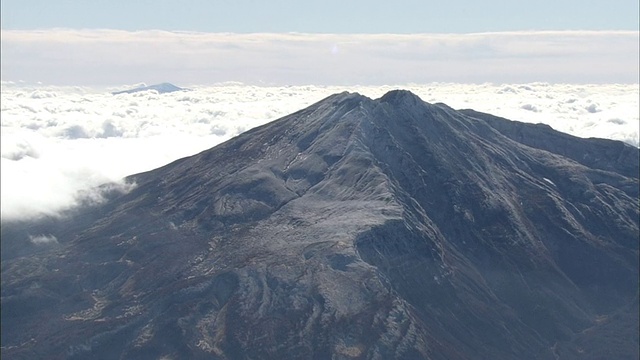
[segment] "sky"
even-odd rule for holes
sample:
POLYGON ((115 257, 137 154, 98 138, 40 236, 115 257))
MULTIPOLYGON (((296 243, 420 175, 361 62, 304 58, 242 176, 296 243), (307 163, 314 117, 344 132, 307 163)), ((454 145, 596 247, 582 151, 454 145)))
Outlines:
POLYGON ((127 189, 121 180, 124 176, 145 171, 212 147, 251 128, 287 115, 336 92, 351 91, 375 98, 394 88, 410 89, 427 102, 443 102, 454 108, 470 108, 521 121, 548 124, 557 129, 580 137, 606 137, 638 147, 639 109, 639 13, 637 0, 577 1, 572 0, 402 1, 307 1, 91 0, 2 0, 0 29, 1 124, 1 216, 3 221, 58 215, 86 199, 101 200, 94 187, 107 182, 127 189), (169 81, 190 91, 167 94, 152 92, 112 95, 112 91, 169 81))
POLYGON ((312 1, 287 0, 104 0, 2 0, 2 29, 20 29, 24 30, 58 28, 91 29, 118 29, 132 31, 155 29, 176 31, 253 33, 276 32, 325 33, 463 33, 546 30, 638 30, 638 0, 539 0, 535 1, 515 0, 452 0, 448 1, 416 0, 334 0, 312 1))
POLYGON ((494 83, 550 82, 555 83, 639 83, 639 13, 637 0, 578 1, 574 0, 539 0, 436 1, 420 0, 374 1, 350 0, 302 1, 280 0, 266 1, 248 0, 188 1, 154 0, 92 0, 3 0, 1 13, 2 60, 0 64, 2 80, 55 85, 112 86, 142 82, 149 83, 170 82, 185 86, 235 81, 255 85, 378 85, 433 82, 494 83))

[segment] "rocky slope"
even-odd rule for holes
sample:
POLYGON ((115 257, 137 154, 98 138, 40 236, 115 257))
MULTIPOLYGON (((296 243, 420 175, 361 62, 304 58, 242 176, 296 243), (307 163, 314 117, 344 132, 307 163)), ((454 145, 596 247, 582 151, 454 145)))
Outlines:
POLYGON ((349 93, 337 94, 296 113, 247 132, 219 146, 152 171, 127 178, 137 186, 127 194, 112 192, 105 204, 85 208, 65 218, 2 225, 2 358, 173 358, 242 359, 246 358, 355 359, 544 359, 601 358, 636 359, 638 355, 638 149, 619 142, 575 138, 538 125, 522 124, 471 111, 456 111, 442 104, 428 104, 407 91, 393 91, 376 100, 349 93), (28 235, 53 235, 58 240, 34 245, 28 235))

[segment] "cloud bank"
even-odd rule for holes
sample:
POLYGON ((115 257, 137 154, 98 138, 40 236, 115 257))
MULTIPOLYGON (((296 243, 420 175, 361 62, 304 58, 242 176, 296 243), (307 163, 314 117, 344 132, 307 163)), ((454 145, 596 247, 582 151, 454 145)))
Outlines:
POLYGON ((151 31, 85 30, 54 29, 38 31, 2 30, 2 79, 6 81, 22 81, 62 85, 108 85, 128 83, 133 79, 154 83, 169 81, 182 84, 211 84, 229 81, 258 85, 374 85, 441 82, 476 83, 520 83, 539 82, 562 83, 638 83, 639 33, 635 31, 551 31, 462 34, 269 34, 240 34, 151 31))
POLYGON ((249 129, 301 109, 334 93, 345 91, 357 92, 377 99, 389 90, 400 88, 411 90, 427 102, 442 102, 456 109, 469 108, 520 121, 548 124, 558 130, 584 137, 602 137, 621 140, 638 147, 639 111, 639 85, 571 85, 539 83, 521 84, 462 84, 446 83, 408 84, 396 86, 251 86, 237 83, 190 87, 193 90, 162 94, 152 91, 129 94, 112 95, 111 91, 122 88, 104 88, 33 86, 18 83, 2 82, 1 179, 1 213, 3 221, 57 215, 61 211, 87 201, 100 201, 100 194, 93 191, 94 187, 107 182, 123 185, 120 180, 125 176, 159 167, 179 158, 198 153, 249 129))

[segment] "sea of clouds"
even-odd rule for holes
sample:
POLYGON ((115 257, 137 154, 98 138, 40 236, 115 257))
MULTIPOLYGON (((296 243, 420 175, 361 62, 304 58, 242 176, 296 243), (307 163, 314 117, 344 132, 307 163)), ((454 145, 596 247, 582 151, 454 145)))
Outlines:
POLYGON ((123 177, 159 167, 179 158, 195 154, 254 127, 276 119, 310 105, 332 94, 343 91, 357 92, 376 99, 390 90, 400 88, 410 90, 429 103, 441 102, 457 109, 469 108, 519 121, 547 124, 558 130, 582 137, 599 137, 620 140, 637 147, 639 143, 639 84, 613 84, 579 85, 537 83, 521 84, 467 84, 445 83, 411 84, 395 86, 251 86, 238 83, 224 83, 206 86, 188 86, 189 90, 163 94, 153 91, 113 95, 114 88, 60 87, 9 82, 3 81, 1 96, 1 220, 12 220, 55 215, 84 201, 99 201, 99 195, 91 190, 98 185, 109 182, 121 183, 123 177))

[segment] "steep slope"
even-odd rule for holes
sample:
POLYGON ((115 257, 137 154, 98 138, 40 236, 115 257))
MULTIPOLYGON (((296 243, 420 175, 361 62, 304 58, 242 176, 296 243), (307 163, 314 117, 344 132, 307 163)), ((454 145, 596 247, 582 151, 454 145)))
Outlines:
POLYGON ((637 313, 638 279, 638 175, 627 171, 637 166, 639 150, 617 142, 579 139, 497 118, 425 103, 409 92, 395 90, 376 100, 349 93, 337 94, 296 113, 250 131, 212 149, 128 179, 137 186, 126 194, 113 192, 105 204, 86 209, 66 219, 30 224, 2 224, 3 259, 2 264, 2 356, 66 358, 211 358, 522 359, 577 358, 584 355, 584 343, 597 344, 597 353, 615 353, 618 358, 637 358, 637 324, 626 317, 637 313), (27 242, 27 234, 54 234, 58 241, 45 247, 27 242), (598 163, 580 161, 580 148, 586 155, 594 145, 603 146, 598 163), (532 142, 515 136, 523 126, 538 140, 532 142), (615 335, 621 342, 592 341, 615 335))
POLYGON ((567 134, 556 131, 547 125, 541 124, 515 123, 492 115, 471 110, 461 110, 460 113, 484 120, 491 126, 507 137, 528 146, 548 151, 566 157, 588 167, 615 172, 628 177, 637 177, 640 172, 640 166, 637 149, 624 143, 611 140, 594 138, 586 139, 577 138, 567 134))

